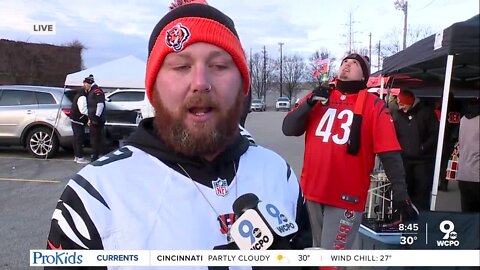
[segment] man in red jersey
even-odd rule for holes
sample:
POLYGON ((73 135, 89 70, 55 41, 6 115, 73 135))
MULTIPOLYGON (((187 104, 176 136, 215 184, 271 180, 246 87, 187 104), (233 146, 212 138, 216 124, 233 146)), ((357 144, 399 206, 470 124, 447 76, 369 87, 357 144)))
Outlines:
POLYGON ((307 201, 313 236, 314 246, 326 249, 350 249, 360 225, 370 184, 370 174, 373 170, 375 155, 379 155, 386 173, 392 184, 395 204, 400 211, 403 221, 417 218, 418 212, 411 203, 406 190, 405 175, 400 154, 400 146, 396 137, 393 121, 385 102, 374 95, 367 92, 366 85, 369 75, 369 61, 359 54, 349 54, 342 62, 335 85, 330 91, 327 87, 318 87, 303 99, 300 105, 285 117, 282 129, 285 136, 300 136, 305 133, 305 146, 304 161, 301 178, 301 187, 307 201))

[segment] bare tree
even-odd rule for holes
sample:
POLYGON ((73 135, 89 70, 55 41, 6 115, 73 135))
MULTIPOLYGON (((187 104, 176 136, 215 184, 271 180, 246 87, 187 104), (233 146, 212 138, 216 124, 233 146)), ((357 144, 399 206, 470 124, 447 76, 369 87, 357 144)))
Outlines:
POLYGON ((248 60, 252 62, 249 63, 251 76, 251 87, 252 93, 254 98, 263 99, 265 96, 266 92, 270 87, 270 85, 274 79, 274 72, 276 67, 275 65, 275 61, 266 55, 266 65, 264 70, 264 57, 262 53, 257 53, 252 54, 254 55, 248 60))
MULTIPOLYGON (((80 50, 80 55, 82 55, 84 51, 88 50, 89 48, 83 44, 80 40, 76 39, 73 40, 62 44, 61 46, 76 48, 80 50)), ((83 57, 81 57, 80 69, 85 69, 83 57)))
POLYGON ((249 60, 250 61, 249 65, 251 68, 250 72, 251 78, 251 90, 253 95, 251 96, 255 97, 260 98, 264 96, 262 84, 263 78, 263 58, 261 54, 259 53, 254 53, 249 60))
POLYGON ((420 40, 433 34, 434 32, 430 26, 426 25, 419 25, 415 27, 409 26, 409 29, 407 33, 407 44, 411 45, 412 44, 420 40))
POLYGON ((396 53, 400 51, 402 47, 402 39, 401 41, 402 34, 401 30, 398 28, 393 28, 382 40, 382 45, 380 49, 381 52, 380 55, 382 58, 387 57, 396 53))
MULTIPOLYGON (((398 28, 392 28, 388 35, 386 35, 382 41, 381 51, 380 56, 383 58, 390 56, 400 51, 402 47, 402 43, 401 39, 402 35, 402 31, 398 28)), ((433 30, 428 26, 423 25, 415 26, 410 26, 409 24, 407 35, 407 47, 414 43, 432 34, 433 34, 433 30)))
POLYGON ((357 53, 363 56, 367 56, 368 58, 369 53, 369 49, 367 47, 364 47, 357 49, 356 52, 357 53))
POLYGON ((283 82, 285 86, 286 95, 291 99, 293 95, 295 96, 301 81, 306 78, 307 70, 307 66, 302 57, 297 55, 292 56, 283 56, 283 82))

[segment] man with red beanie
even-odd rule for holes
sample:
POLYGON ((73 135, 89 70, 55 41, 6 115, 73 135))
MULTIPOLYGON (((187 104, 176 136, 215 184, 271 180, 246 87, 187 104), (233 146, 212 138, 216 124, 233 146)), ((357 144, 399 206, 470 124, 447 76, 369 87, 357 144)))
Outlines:
POLYGON ((285 117, 282 129, 286 136, 300 136, 305 133, 305 147, 304 160, 301 178, 301 187, 307 202, 314 242, 314 246, 326 249, 350 249, 360 226, 370 183, 370 174, 373 170, 375 155, 379 156, 393 189, 395 206, 401 213, 403 221, 416 218, 418 213, 411 203, 407 194, 399 144, 396 138, 393 122, 385 102, 367 91, 366 83, 370 74, 368 58, 355 53, 346 56, 342 62, 333 89, 322 86, 316 88, 302 100, 300 105, 285 117))
POLYGON ((438 134, 438 127, 439 123, 433 109, 425 105, 417 99, 411 91, 403 90, 399 93, 397 101, 399 106, 399 112, 395 121, 396 133, 402 149, 402 157, 405 170, 408 193, 414 203, 419 209, 426 210, 430 209, 430 203, 431 191, 433 183, 434 167, 434 163, 436 151, 438 134))
MULTIPOLYGON (((309 218, 301 218, 303 201, 297 179, 292 169, 283 158, 272 151, 249 142, 238 130, 245 97, 248 93, 250 84, 246 58, 233 22, 228 16, 213 7, 198 1, 176 1, 171 10, 158 23, 153 30, 149 42, 146 75, 146 93, 156 112, 155 117, 144 119, 124 147, 105 156, 83 169, 71 179, 60 199, 53 215, 47 248, 79 249, 156 250, 207 250, 235 247, 230 229, 237 217, 232 210, 233 203, 243 194, 255 193, 260 200, 273 204, 279 209, 283 209, 285 216, 298 220, 299 231, 309 224, 300 224, 309 218), (81 222, 82 228, 76 229, 81 222)), ((296 246, 292 233, 287 239, 285 249, 296 246)), ((188 269, 206 270, 208 267, 184 267, 188 269)))

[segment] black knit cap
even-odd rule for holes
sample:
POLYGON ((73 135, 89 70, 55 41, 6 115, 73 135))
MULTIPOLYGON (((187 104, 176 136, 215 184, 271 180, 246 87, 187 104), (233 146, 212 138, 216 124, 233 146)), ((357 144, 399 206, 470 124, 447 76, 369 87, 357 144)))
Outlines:
POLYGON ((368 81, 370 74, 370 60, 367 56, 363 56, 359 54, 355 53, 353 53, 348 55, 342 60, 349 59, 354 59, 358 61, 360 63, 362 70, 365 82, 369 82, 368 81))
POLYGON ((93 84, 94 82, 94 78, 93 74, 90 74, 88 77, 84 78, 83 83, 93 84))
POLYGON ((168 13, 159 21, 155 27, 152 32, 149 40, 148 55, 150 54, 159 34, 166 25, 175 20, 180 18, 191 17, 197 17, 210 19, 215 21, 223 25, 227 28, 238 38, 239 38, 235 28, 233 20, 226 15, 222 12, 215 8, 211 6, 203 4, 195 4, 191 4, 185 5, 180 8, 176 8, 172 10, 168 13))

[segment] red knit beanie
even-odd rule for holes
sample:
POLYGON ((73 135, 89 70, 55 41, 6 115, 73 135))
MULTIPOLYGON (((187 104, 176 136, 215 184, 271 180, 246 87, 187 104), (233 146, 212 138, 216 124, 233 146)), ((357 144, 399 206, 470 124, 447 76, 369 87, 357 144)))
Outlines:
POLYGON ((243 90, 246 95, 250 87, 250 78, 245 54, 240 41, 233 22, 228 16, 213 7, 207 5, 205 1, 180 1, 180 4, 174 4, 171 6, 172 10, 163 17, 157 24, 153 30, 149 42, 149 53, 145 80, 146 94, 151 102, 153 87, 158 73, 166 56, 171 53, 179 52, 194 43, 201 42, 210 43, 223 49, 229 53, 239 70, 243 80, 243 90))
POLYGON ((414 104, 415 98, 414 94, 411 92, 407 90, 404 90, 399 93, 397 98, 399 104, 410 105, 410 106, 414 104))

